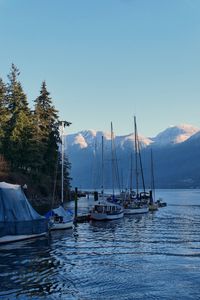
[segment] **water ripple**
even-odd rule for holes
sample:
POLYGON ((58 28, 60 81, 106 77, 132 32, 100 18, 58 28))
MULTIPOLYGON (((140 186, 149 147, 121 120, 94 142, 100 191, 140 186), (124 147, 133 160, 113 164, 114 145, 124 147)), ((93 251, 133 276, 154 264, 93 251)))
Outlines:
POLYGON ((186 300, 199 299, 200 257, 200 206, 193 201, 193 205, 175 203, 157 211, 143 216, 130 216, 120 220, 108 222, 89 222, 78 224, 71 230, 52 232, 49 238, 43 238, 6 245, 0 247, 0 299, 48 299, 91 300, 111 299, 116 300, 121 299, 125 300, 140 299, 181 299, 186 300))

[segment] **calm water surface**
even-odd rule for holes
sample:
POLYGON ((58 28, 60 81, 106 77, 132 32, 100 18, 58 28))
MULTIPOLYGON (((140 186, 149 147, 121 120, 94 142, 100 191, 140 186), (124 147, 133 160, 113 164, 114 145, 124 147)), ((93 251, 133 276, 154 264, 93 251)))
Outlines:
MULTIPOLYGON (((52 232, 50 237, 37 239, 0 246, 0 299, 78 299, 82 300, 121 299, 125 300, 138 299, 200 299, 200 190, 158 190, 157 197, 161 196, 169 205, 156 212, 141 216, 129 216, 117 221, 81 223, 77 225, 71 230, 52 232)), ((87 198, 79 201, 79 209, 86 209, 88 202, 87 198)))

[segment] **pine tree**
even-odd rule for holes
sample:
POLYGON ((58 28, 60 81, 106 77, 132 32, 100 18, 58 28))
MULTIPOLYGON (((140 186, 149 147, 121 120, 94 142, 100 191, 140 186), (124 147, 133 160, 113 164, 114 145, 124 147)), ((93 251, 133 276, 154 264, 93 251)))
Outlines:
POLYGON ((22 88, 21 83, 17 80, 20 73, 16 66, 12 64, 10 73, 8 76, 9 82, 7 86, 7 95, 9 119, 7 123, 4 142, 4 156, 10 161, 12 170, 21 169, 25 171, 29 170, 30 150, 30 143, 32 132, 32 118, 30 110, 28 106, 27 98, 22 88))
POLYGON ((58 118, 58 113, 54 106, 53 106, 51 98, 46 86, 46 82, 44 81, 41 86, 40 95, 35 101, 34 121, 35 125, 34 139, 36 143, 37 147, 36 154, 38 158, 38 163, 37 170, 46 174, 52 175, 55 170, 55 166, 58 159, 58 145, 59 141, 58 118))
MULTIPOLYGON (((5 162, 11 172, 16 176, 21 176, 23 172, 27 174, 24 176, 37 186, 37 191, 42 193, 47 196, 52 193, 52 188, 55 177, 56 166, 61 171, 61 159, 59 149, 60 140, 59 127, 58 112, 53 105, 50 94, 47 90, 45 80, 42 84, 39 97, 35 101, 35 105, 33 113, 29 108, 27 98, 24 92, 21 84, 18 79, 20 72, 13 63, 8 78, 9 80, 6 86, 0 77, 0 160, 5 162)), ((65 173, 64 183, 65 185, 65 193, 70 187, 70 177, 69 175, 70 165, 67 160, 64 165, 65 173)), ((58 183, 61 186, 61 177, 58 183)))
POLYGON ((9 114, 7 106, 6 90, 6 86, 1 78, 0 79, 0 151, 1 155, 3 150, 2 148, 2 145, 4 137, 5 137, 5 132, 6 124, 9 118, 9 114))
MULTIPOLYGON (((39 97, 35 100, 34 121, 34 129, 35 153, 34 157, 38 157, 35 160, 35 174, 42 174, 43 180, 46 175, 46 181, 48 180, 49 184, 51 184, 52 190, 56 180, 56 197, 60 199, 61 183, 61 157, 59 149, 59 146, 61 142, 59 130, 59 126, 60 124, 58 116, 58 112, 52 104, 52 100, 46 86, 46 82, 43 80, 42 84, 39 97)), ((67 160, 64 166, 64 172, 65 176, 64 181, 64 192, 66 195, 66 191, 70 189, 70 181, 71 179, 69 175, 70 165, 67 160)))
POLYGON ((72 178, 70 176, 71 163, 69 161, 68 157, 65 157, 64 164, 64 193, 68 195, 69 195, 70 190, 71 186, 71 182, 72 178))

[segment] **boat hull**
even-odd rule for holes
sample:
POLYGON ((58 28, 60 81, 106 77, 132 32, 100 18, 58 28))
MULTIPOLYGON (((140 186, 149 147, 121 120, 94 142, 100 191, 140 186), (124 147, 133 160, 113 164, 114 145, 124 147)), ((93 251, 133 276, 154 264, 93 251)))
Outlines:
POLYGON ((73 221, 69 221, 71 222, 59 223, 53 223, 50 228, 50 230, 60 230, 69 229, 73 227, 73 221))
POLYGON ((25 235, 8 235, 1 237, 0 238, 0 244, 10 243, 12 242, 16 242, 24 240, 31 239, 47 235, 47 232, 44 232, 39 234, 25 235))
POLYGON ((149 208, 147 207, 142 207, 138 208, 126 208, 124 209, 124 213, 125 215, 140 214, 148 213, 149 212, 149 208))
POLYGON ((123 210, 122 212, 115 214, 98 213, 92 212, 90 216, 91 219, 94 220, 100 220, 98 221, 107 220, 114 220, 118 219, 123 218, 124 214, 123 210))

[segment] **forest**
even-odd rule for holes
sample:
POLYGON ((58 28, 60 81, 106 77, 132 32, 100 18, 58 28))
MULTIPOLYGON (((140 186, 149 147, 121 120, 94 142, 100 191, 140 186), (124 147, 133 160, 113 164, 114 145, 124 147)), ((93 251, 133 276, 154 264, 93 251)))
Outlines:
MULTIPOLYGON (((61 184, 61 163, 60 144, 61 146, 59 111, 54 106, 45 81, 42 82, 37 98, 34 101, 34 107, 31 109, 25 92, 19 79, 20 71, 13 63, 7 77, 9 81, 5 83, 0 77, 0 181, 4 181, 27 186, 27 194, 33 204, 37 205, 37 201, 50 201, 54 195, 55 201, 60 198, 61 184)), ((64 165, 64 191, 65 199, 69 195, 70 189, 70 164, 67 158, 65 158, 64 165)))

